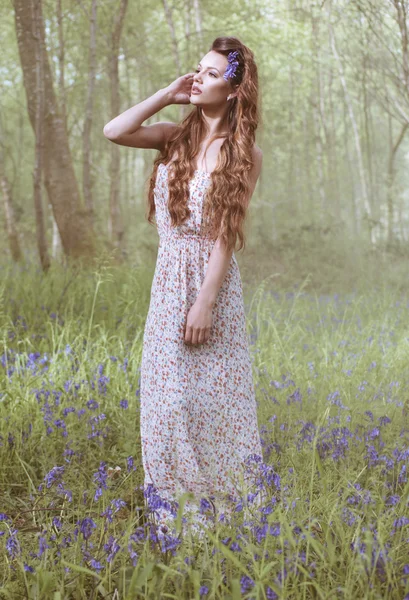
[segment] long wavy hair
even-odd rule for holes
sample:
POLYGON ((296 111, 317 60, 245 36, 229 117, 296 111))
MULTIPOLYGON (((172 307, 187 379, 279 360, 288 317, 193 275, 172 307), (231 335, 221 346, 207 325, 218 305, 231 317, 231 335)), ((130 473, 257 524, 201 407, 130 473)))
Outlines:
MULTIPOLYGON (((239 85, 236 96, 229 101, 226 127, 227 135, 220 148, 217 165, 211 176, 211 182, 206 191, 203 209, 203 222, 204 234, 215 240, 220 236, 228 250, 236 248, 237 238, 239 242, 239 250, 245 247, 244 224, 247 211, 249 188, 249 173, 253 165, 253 148, 255 141, 255 133, 259 120, 258 95, 258 73, 253 52, 236 37, 218 37, 213 42, 210 49, 226 56, 232 51, 238 51, 237 59, 238 65, 234 78, 229 79, 233 87, 239 85)), ((202 114, 202 108, 197 106, 182 120, 154 161, 153 171, 149 182, 147 219, 152 225, 155 211, 154 192, 157 170, 160 163, 168 163, 173 157, 177 157, 172 164, 172 177, 169 169, 168 188, 169 192, 168 205, 172 226, 181 226, 189 217, 191 211, 188 207, 189 183, 194 176, 195 160, 208 128, 202 114)), ((223 135, 214 135, 209 143, 223 135)))

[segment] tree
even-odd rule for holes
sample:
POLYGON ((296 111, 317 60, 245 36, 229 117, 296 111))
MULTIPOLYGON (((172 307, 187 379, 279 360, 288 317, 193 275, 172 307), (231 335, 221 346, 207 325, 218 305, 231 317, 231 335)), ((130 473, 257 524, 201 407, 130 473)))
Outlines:
POLYGON ((45 37, 41 0, 13 0, 14 6, 16 33, 26 95, 29 119, 35 135, 37 135, 35 124, 37 109, 36 56, 41 52, 42 76, 42 85, 44 92, 44 118, 43 123, 44 145, 43 165, 44 183, 58 228, 65 254, 73 258, 92 258, 95 248, 93 231, 88 211, 82 207, 77 182, 74 171, 64 120, 59 109, 53 86, 52 74, 44 41, 45 37), (38 26, 37 36, 33 35, 34 29, 33 16, 37 13, 38 26))

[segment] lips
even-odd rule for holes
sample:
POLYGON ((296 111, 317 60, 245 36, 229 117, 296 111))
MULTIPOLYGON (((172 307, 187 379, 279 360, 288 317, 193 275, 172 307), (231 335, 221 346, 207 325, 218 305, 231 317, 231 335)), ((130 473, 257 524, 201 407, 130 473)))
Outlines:
POLYGON ((194 93, 202 93, 200 89, 196 86, 192 86, 191 92, 194 93))

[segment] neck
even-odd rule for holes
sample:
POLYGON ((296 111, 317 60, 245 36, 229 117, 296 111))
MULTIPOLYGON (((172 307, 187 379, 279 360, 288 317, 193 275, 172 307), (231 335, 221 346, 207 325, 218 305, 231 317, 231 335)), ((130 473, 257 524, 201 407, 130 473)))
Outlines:
POLYGON ((222 114, 218 111, 211 111, 202 109, 202 116, 204 121, 207 126, 207 132, 206 139, 217 136, 227 135, 226 128, 226 111, 222 114))

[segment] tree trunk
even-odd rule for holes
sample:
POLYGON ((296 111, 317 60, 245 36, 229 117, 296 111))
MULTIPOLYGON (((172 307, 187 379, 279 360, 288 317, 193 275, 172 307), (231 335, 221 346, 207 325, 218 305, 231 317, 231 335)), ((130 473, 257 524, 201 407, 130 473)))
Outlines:
MULTIPOLYGON (((44 181, 49 201, 53 208, 54 217, 57 223, 65 254, 73 258, 91 258, 94 253, 94 238, 90 220, 86 210, 82 208, 63 117, 61 116, 55 95, 48 57, 44 42, 45 37, 41 1, 38 6, 39 16, 39 24, 40 50, 43 54, 44 118, 43 127, 44 141, 44 181)), ((23 72, 24 87, 26 92, 28 112, 31 125, 35 132, 35 117, 37 109, 36 80, 36 49, 37 43, 33 35, 33 0, 13 0, 14 5, 16 30, 19 53, 23 72)))
POLYGON ((62 0, 57 0, 57 8, 56 12, 58 33, 58 67, 59 71, 58 80, 58 88, 60 107, 61 117, 63 118, 66 132, 68 132, 67 121, 67 105, 65 85, 65 46, 63 25, 62 0))
POLYGON ((42 267, 45 272, 50 268, 50 260, 48 251, 45 226, 44 221, 42 191, 42 178, 44 151, 44 129, 43 125, 44 121, 45 101, 44 78, 44 66, 43 61, 44 55, 40 33, 40 6, 41 0, 33 0, 33 36, 35 40, 36 62, 36 97, 37 101, 36 105, 35 126, 35 160, 33 176, 34 201, 36 224, 36 234, 37 246, 42 267))
POLYGON ((22 256, 15 219, 14 209, 12 201, 10 186, 6 175, 2 159, 0 157, 0 185, 2 193, 7 235, 10 251, 13 261, 17 262, 21 260, 22 256))
POLYGON ((349 116, 351 122, 357 157, 357 163, 361 187, 361 194, 364 210, 364 214, 369 234, 369 240, 373 247, 376 241, 374 231, 371 208, 368 197, 366 179, 364 167, 361 143, 357 123, 344 72, 343 65, 336 47, 335 37, 331 22, 331 16, 329 12, 328 20, 331 48, 337 64, 340 79, 349 116))
MULTIPOLYGON (((109 234, 115 248, 122 251, 123 238, 124 230, 120 212, 119 194, 120 190, 120 150, 118 145, 112 144, 110 150, 111 150, 110 171, 110 202, 109 225, 109 234)), ((121 34, 125 15, 127 8, 128 0, 120 0, 120 5, 114 20, 114 25, 111 40, 111 51, 109 67, 110 81, 111 105, 111 114, 115 116, 120 113, 120 105, 118 63, 118 57, 121 34)))
POLYGON ((2 119, 0 121, 0 193, 2 193, 6 230, 7 237, 11 255, 13 261, 17 262, 21 260, 22 256, 15 214, 10 185, 6 173, 6 166, 4 156, 5 139, 3 134, 2 119))
POLYGON ((386 246, 388 250, 393 247, 394 238, 395 208, 394 210, 395 190, 394 182, 395 180, 395 167, 394 165, 397 152, 404 138, 406 132, 409 126, 409 122, 402 125, 401 130, 395 143, 393 143, 393 132, 392 128, 391 117, 389 116, 390 131, 389 142, 390 148, 389 152, 388 165, 387 188, 387 213, 388 217, 387 226, 387 242, 386 246))
POLYGON ((97 16, 97 0, 92 0, 90 26, 89 57, 88 83, 83 136, 83 197, 91 218, 93 221, 94 209, 92 191, 91 170, 91 134, 93 109, 94 91, 97 65, 96 56, 96 38, 97 16))
POLYGON ((312 101, 312 112, 315 129, 314 137, 315 141, 318 175, 318 185, 321 204, 319 212, 319 218, 321 226, 326 221, 328 210, 328 203, 325 184, 325 155, 321 133, 321 123, 325 121, 322 114, 320 114, 323 109, 323 98, 320 63, 320 57, 318 49, 320 32, 319 27, 319 17, 315 17, 312 11, 311 15, 312 37, 312 50, 314 54, 315 62, 317 66, 316 71, 314 97, 312 101))
POLYGON ((195 42, 196 46, 199 50, 199 53, 204 54, 205 52, 203 36, 203 31, 201 14, 200 9, 200 0, 193 0, 193 7, 195 19, 196 37, 195 42))
MULTIPOLYGON (((180 53, 178 43, 176 31, 171 8, 169 5, 168 0, 162 0, 165 13, 166 20, 168 25, 171 37, 172 43, 173 56, 176 68, 176 77, 182 76, 182 66, 180 53)), ((190 109, 190 104, 180 104, 179 107, 179 119, 183 120, 187 113, 190 109)), ((189 18, 189 14, 185 14, 185 18, 189 18)))

